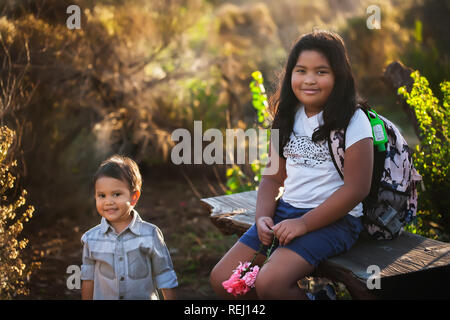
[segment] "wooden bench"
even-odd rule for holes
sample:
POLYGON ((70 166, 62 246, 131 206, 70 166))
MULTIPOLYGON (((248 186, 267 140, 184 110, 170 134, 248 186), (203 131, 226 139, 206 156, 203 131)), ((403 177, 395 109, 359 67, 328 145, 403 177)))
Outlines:
MULTIPOLYGON (((333 257, 319 265, 314 276, 326 278, 332 281, 343 283, 353 299, 450 299, 450 244, 430 239, 404 231, 397 239, 385 241, 364 240, 360 239, 348 253, 333 257), (373 279, 373 271, 368 271, 368 267, 372 265, 378 266, 380 270, 380 289, 369 289, 367 283, 375 283, 373 279)), ((242 235, 254 222, 256 203, 256 191, 235 194, 201 199, 202 204, 209 210, 212 222, 221 232, 228 235, 233 234, 242 235)))

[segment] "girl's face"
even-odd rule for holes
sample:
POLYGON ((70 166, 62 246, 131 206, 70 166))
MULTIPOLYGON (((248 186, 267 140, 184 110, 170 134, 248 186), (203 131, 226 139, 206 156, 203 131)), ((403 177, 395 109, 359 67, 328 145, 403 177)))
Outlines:
POLYGON ((127 183, 121 180, 104 176, 97 179, 95 183, 95 194, 96 206, 98 213, 108 221, 117 231, 123 229, 131 222, 132 218, 131 211, 136 204, 139 197, 139 191, 131 192, 127 183))
POLYGON ((291 76, 291 84, 293 92, 299 101, 304 105, 309 117, 323 110, 324 105, 332 91, 334 86, 334 74, 326 57, 320 52, 312 50, 303 50, 300 54, 291 76))

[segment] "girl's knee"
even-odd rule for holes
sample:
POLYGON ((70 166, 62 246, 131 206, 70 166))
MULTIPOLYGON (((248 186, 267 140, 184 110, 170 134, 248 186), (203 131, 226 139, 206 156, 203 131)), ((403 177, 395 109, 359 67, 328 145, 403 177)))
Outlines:
POLYGON ((211 270, 209 279, 211 285, 215 292, 219 288, 220 290, 221 286, 221 283, 226 279, 223 279, 223 275, 221 271, 218 269, 220 269, 217 264, 212 270, 211 270))
POLYGON ((263 300, 272 299, 277 299, 277 297, 280 297, 280 294, 286 285, 285 279, 281 279, 275 274, 261 270, 261 271, 258 275, 255 283, 255 287, 258 298, 263 300))
POLYGON ((255 287, 256 293, 259 299, 271 299, 267 296, 270 294, 270 281, 260 276, 262 275, 260 273, 257 278, 255 283, 255 287))
POLYGON ((259 299, 265 300, 296 299, 304 299, 304 292, 299 288, 298 284, 298 280, 291 279, 282 277, 262 277, 256 280, 255 286, 256 292, 259 299))
POLYGON ((214 292, 220 297, 226 299, 230 298, 229 295, 222 285, 222 283, 228 279, 229 275, 231 275, 232 270, 227 271, 225 267, 219 262, 211 271, 209 276, 210 284, 214 292))
POLYGON ((298 280, 302 279, 308 272, 301 272, 303 266, 298 264, 293 263, 294 267, 286 267, 287 264, 269 260, 269 261, 260 271, 256 279, 255 288, 259 299, 272 299, 270 300, 290 298, 289 299, 296 298, 300 293, 300 289, 298 286, 298 280), (285 266, 284 268, 280 266, 285 266))

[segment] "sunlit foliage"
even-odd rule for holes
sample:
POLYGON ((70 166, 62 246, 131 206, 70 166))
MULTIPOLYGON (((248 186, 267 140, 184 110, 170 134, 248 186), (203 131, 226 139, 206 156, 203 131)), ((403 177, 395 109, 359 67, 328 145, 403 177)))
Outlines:
MULTIPOLYGON (((226 174, 227 180, 226 184, 228 188, 227 194, 253 190, 257 188, 261 180, 262 172, 264 168, 263 162, 267 160, 268 154, 266 151, 259 154, 260 158, 254 161, 250 164, 252 180, 249 174, 245 174, 240 166, 234 165, 227 169, 226 174)), ((268 111, 268 106, 267 97, 264 85, 264 80, 261 71, 255 71, 251 74, 252 79, 249 86, 252 94, 252 104, 257 113, 258 126, 264 128, 268 129, 272 120, 268 111)), ((267 146, 258 146, 258 148, 264 148, 268 149, 269 143, 267 140, 267 146)))
POLYGON ((8 163, 7 158, 8 150, 13 142, 14 132, 3 125, 0 129, 0 233, 0 299, 10 299, 18 295, 25 295, 29 293, 25 283, 27 279, 38 265, 37 263, 25 264, 21 256, 22 250, 29 244, 27 239, 18 239, 23 229, 23 224, 29 221, 34 211, 34 207, 30 205, 24 210, 18 209, 25 205, 26 201, 25 197, 27 194, 26 190, 22 190, 17 200, 11 200, 12 195, 11 191, 14 187, 16 178, 12 174, 10 170, 17 165, 15 161, 8 163))
POLYGON ((444 99, 442 103, 435 97, 429 86, 429 81, 416 70, 410 76, 415 80, 411 92, 404 87, 399 88, 398 93, 403 96, 414 111, 418 122, 420 134, 420 142, 413 155, 414 164, 423 179, 423 188, 419 188, 419 220, 415 227, 411 227, 413 231, 435 238, 443 235, 442 233, 450 234, 450 217, 448 213, 450 202, 448 198, 448 192, 450 188, 450 142, 448 128, 448 123, 450 116, 449 104, 450 100, 450 82, 445 81, 440 84, 444 99))

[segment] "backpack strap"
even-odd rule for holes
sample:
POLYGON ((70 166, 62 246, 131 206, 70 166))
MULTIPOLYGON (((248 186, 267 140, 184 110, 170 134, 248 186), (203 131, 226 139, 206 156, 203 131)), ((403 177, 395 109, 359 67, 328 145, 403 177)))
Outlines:
POLYGON ((328 146, 332 161, 337 171, 342 179, 344 179, 343 172, 344 174, 344 167, 345 145, 345 137, 346 129, 339 130, 333 130, 330 132, 330 136, 328 140, 328 146))
MULTIPOLYGON (((335 130, 331 130, 328 142, 329 151, 334 165, 342 179, 344 179, 344 170, 345 148, 345 141, 346 129, 335 130)), ((371 188, 368 196, 364 199, 363 204, 367 205, 367 204, 376 202, 378 198, 378 192, 383 171, 387 150, 383 151, 379 151, 377 147, 374 144, 374 163, 372 175, 371 188)), ((366 108, 359 107, 370 120, 369 116, 366 108)))

